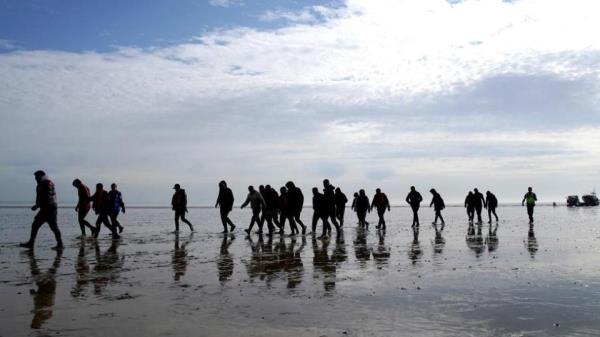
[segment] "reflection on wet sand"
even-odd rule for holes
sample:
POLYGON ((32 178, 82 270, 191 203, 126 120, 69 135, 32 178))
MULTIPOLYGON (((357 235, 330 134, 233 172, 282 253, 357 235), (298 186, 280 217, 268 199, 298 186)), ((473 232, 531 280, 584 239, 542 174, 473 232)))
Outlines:
POLYGON ((335 254, 329 255, 328 253, 328 249, 330 242, 329 238, 322 239, 320 247, 317 240, 313 235, 312 241, 313 255, 314 278, 323 278, 323 286, 326 293, 330 293, 335 290, 337 268, 336 261, 339 257, 335 256, 335 254))
POLYGON ((535 258, 535 256, 538 250, 538 243, 535 235, 534 228, 533 224, 531 224, 529 228, 527 241, 526 243, 526 247, 529 252, 531 259, 535 258))
POLYGON ((385 242, 386 230, 378 230, 377 233, 378 239, 378 243, 376 247, 372 249, 372 253, 374 261, 376 266, 380 269, 387 265, 391 254, 390 251, 390 247, 386 246, 385 242))
POLYGON ((231 234, 224 233, 220 247, 219 257, 217 258, 218 278, 222 286, 228 281, 229 281, 233 273, 234 264, 233 259, 229 251, 229 248, 235 239, 235 235, 231 234))
POLYGON ((439 228, 437 224, 434 224, 433 227, 435 231, 434 246, 434 255, 441 254, 443 253, 443 250, 445 246, 446 242, 443 236, 443 231, 445 227, 443 223, 439 228))
POLYGON ((303 235, 301 242, 300 247, 296 249, 297 242, 295 237, 293 237, 289 246, 286 252, 284 262, 284 268, 287 274, 288 281, 287 286, 288 289, 293 289, 297 287, 302 281, 304 272, 304 268, 301 256, 301 253, 304 248, 306 244, 306 239, 303 235))
POLYGON ((485 242, 488 248, 488 252, 493 252, 497 250, 499 242, 497 235, 498 226, 497 222, 492 230, 493 225, 490 222, 489 226, 488 233, 486 237, 485 242))
POLYGON ((120 240, 112 240, 108 249, 102 254, 98 242, 94 242, 94 248, 96 263, 92 280, 94 287, 94 293, 97 295, 101 295, 108 285, 110 283, 114 283, 118 282, 125 258, 124 256, 119 254, 117 250, 120 244, 120 240))
POLYGON ((367 264, 366 263, 370 258, 370 251, 367 245, 367 239, 368 229, 360 226, 356 228, 356 235, 353 243, 354 245, 355 256, 358 263, 359 267, 366 268, 367 264))
POLYGON ((91 273, 90 267, 87 260, 86 254, 85 239, 81 239, 79 245, 79 249, 78 254, 76 260, 75 268, 76 272, 76 281, 74 286, 71 291, 71 295, 76 298, 81 296, 83 293, 83 291, 88 284, 91 277, 90 273, 91 273))
POLYGON ((418 226, 414 226, 416 227, 412 227, 413 235, 413 239, 410 245, 410 248, 408 252, 409 259, 411 260, 413 266, 420 262, 421 258, 423 254, 423 251, 420 245, 419 238, 419 233, 420 231, 418 226))
POLYGON ((187 245, 191 242, 193 235, 193 231, 189 236, 186 241, 181 244, 178 232, 175 237, 174 249, 172 259, 172 263, 174 274, 174 281, 179 281, 185 275, 187 268, 188 263, 187 250, 187 245))
POLYGON ((29 261, 31 276, 36 283, 37 289, 30 291, 33 297, 34 307, 32 311, 34 315, 31 322, 31 328, 36 329, 40 329, 44 323, 52 317, 57 285, 55 276, 58 268, 59 268, 62 256, 62 251, 57 251, 52 265, 46 272, 42 273, 38 267, 38 263, 33 250, 30 250, 26 253, 29 261))
POLYGON ((474 252, 476 257, 480 257, 484 251, 485 247, 484 246, 484 241, 482 233, 482 224, 478 223, 476 229, 472 222, 470 222, 468 228, 466 239, 466 243, 468 247, 474 252))

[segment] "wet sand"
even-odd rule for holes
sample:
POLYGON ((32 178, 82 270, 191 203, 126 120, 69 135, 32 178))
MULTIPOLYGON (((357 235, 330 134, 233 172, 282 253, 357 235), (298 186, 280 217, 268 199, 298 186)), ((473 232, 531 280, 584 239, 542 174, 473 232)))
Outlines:
MULTIPOLYGON (((415 234, 410 227, 410 209, 394 207, 388 217, 388 229, 385 235, 372 226, 368 231, 357 229, 354 215, 348 212, 343 236, 321 241, 310 236, 261 238, 254 233, 249 240, 242 231, 249 221, 251 211, 235 209, 232 218, 239 227, 234 234, 222 235, 217 211, 212 209, 191 209, 189 218, 198 230, 191 236, 185 226, 179 236, 173 235, 172 212, 167 209, 129 209, 120 221, 126 228, 120 241, 111 241, 105 228, 97 241, 76 239, 79 229, 72 209, 59 209, 59 222, 67 247, 61 255, 51 250, 54 238, 47 227, 42 227, 35 252, 28 252, 15 246, 27 238, 33 213, 25 209, 0 208, 0 336, 234 336, 600 336, 600 212, 592 208, 538 207, 533 232, 529 230, 525 209, 520 207, 500 207, 498 213, 501 219, 498 225, 468 226, 464 208, 450 207, 443 213, 448 223, 442 232, 431 226, 433 211, 423 207, 421 230, 415 234)), ((303 218, 308 225, 312 211, 305 208, 303 218)), ((369 215, 369 220, 375 224, 375 215, 369 215)))

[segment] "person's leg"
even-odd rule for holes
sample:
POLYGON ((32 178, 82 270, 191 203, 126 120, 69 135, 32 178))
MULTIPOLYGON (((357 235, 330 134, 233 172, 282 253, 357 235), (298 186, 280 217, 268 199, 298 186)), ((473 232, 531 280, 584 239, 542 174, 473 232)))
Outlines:
POLYGON ((481 212, 482 212, 482 208, 483 207, 480 206, 476 207, 477 216, 479 224, 480 223, 482 223, 481 212))
POLYGON ((385 216, 385 209, 379 211, 380 224, 381 228, 385 230, 386 228, 386 224, 384 214, 385 216))
POLYGON ((300 233, 293 218, 294 217, 290 215, 292 214, 286 214, 286 217, 289 223, 290 223, 290 227, 292 231, 293 234, 298 234, 300 233))
POLYGON ((313 235, 316 235, 316 229, 318 222, 319 218, 317 211, 313 212, 312 223, 312 231, 313 235))
POLYGON ((534 206, 532 205, 527 205, 527 208, 530 222, 533 223, 534 221, 533 215, 534 213, 534 206))
POLYGON ((93 236, 95 229, 85 218, 87 215, 90 209, 86 210, 81 210, 81 208, 78 212, 78 221, 82 230, 82 235, 85 235, 85 227, 89 228, 93 236))
POLYGON ((40 210, 36 215, 33 222, 32 223, 31 229, 30 236, 29 240, 25 243, 21 244, 22 248, 23 247, 33 248, 37 234, 40 228, 44 223, 45 221, 43 213, 42 215, 43 210, 40 210))
POLYGON ((102 216, 101 214, 98 214, 95 225, 96 227, 94 234, 94 238, 98 238, 101 227, 103 221, 102 216))
POLYGON ((193 233, 194 229, 193 226, 190 221, 187 220, 185 213, 185 211, 184 210, 181 214, 181 218, 182 222, 186 223, 189 227, 191 232, 192 231, 193 233))
POLYGON ((306 227, 302 221, 301 222, 300 215, 300 211, 296 211, 298 212, 295 212, 294 217, 293 217, 296 223, 300 225, 302 229, 302 234, 306 234, 306 227))
POLYGON ((119 213, 117 212, 112 212, 110 215, 110 219, 112 224, 117 230, 117 227, 120 234, 123 230, 123 228, 117 218, 118 218, 119 213))
POLYGON ((323 229, 322 236, 327 236, 327 234, 331 232, 331 227, 328 222, 328 217, 327 215, 323 215, 322 217, 321 215, 321 219, 323 223, 323 229))
POLYGON ((225 216, 226 224, 229 224, 230 228, 230 231, 233 231, 236 227, 235 225, 229 217, 230 216, 228 216, 231 211, 232 210, 226 210, 224 211, 225 216))
POLYGON ((345 209, 345 207, 340 207, 338 211, 339 215, 339 221, 340 227, 343 227, 344 223, 345 209))
POLYGON ((227 213, 224 209, 220 209, 220 216, 223 228, 223 232, 221 233, 227 233, 228 231, 228 226, 227 228, 228 222, 227 213))
POLYGON ((441 213, 441 210, 438 210, 439 218, 441 221, 442 226, 446 225, 445 224, 445 222, 441 213))
POLYGON ((181 212, 176 210, 175 213, 174 218, 175 228, 175 232, 179 233, 179 222, 180 214, 181 212))
POLYGON ((488 207, 488 223, 490 223, 491 225, 492 220, 491 216, 492 212, 493 211, 491 207, 488 207))
POLYGON ((52 211, 49 211, 47 222, 48 222, 50 228, 54 234, 55 238, 57 244, 55 248, 59 249, 63 249, 63 244, 60 230, 57 224, 57 211, 56 209, 52 211))
POLYGON ((114 225, 110 223, 108 214, 104 214, 102 217, 102 220, 104 224, 111 232, 114 239, 120 238, 117 232, 117 226, 114 225))
POLYGON ((261 234, 263 233, 263 227, 264 223, 266 220, 265 212, 263 211, 258 217, 258 223, 257 221, 258 229, 258 233, 261 234))
MULTIPOLYGON (((333 209, 330 209, 329 216, 333 225, 334 225, 338 233, 340 231, 340 227, 339 224, 336 219, 335 212, 335 208, 331 208, 333 209)), ((328 231, 331 231, 331 227, 330 230, 328 231)))
POLYGON ((498 217, 496 212, 496 208, 495 207, 492 211, 494 216, 495 216, 496 222, 498 222, 498 217))

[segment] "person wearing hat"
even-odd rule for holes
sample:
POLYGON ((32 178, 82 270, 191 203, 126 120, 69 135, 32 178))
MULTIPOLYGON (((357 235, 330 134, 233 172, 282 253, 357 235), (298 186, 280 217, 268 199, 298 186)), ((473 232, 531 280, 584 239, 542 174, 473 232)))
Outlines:
POLYGON ((35 205, 30 208, 33 211, 39 210, 33 221, 29 241, 20 244, 21 247, 26 248, 33 249, 37 234, 40 228, 44 223, 48 223, 50 228, 54 234, 57 244, 53 249, 60 250, 64 249, 60 231, 57 224, 57 205, 55 189, 55 185, 49 178, 44 171, 38 170, 33 174, 37 183, 36 192, 36 200, 35 205))
POLYGON ((175 223, 175 232, 178 233, 179 231, 179 219, 188 225, 191 231, 195 231, 192 225, 185 217, 185 215, 188 211, 187 206, 187 196, 185 190, 181 188, 179 184, 175 184, 173 188, 175 192, 172 198, 172 208, 175 213, 174 221, 175 223))

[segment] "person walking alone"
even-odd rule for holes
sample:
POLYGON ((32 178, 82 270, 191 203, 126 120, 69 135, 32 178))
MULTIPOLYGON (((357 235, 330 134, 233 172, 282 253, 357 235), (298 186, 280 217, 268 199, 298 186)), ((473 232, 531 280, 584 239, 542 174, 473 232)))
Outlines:
POLYGON ((443 199, 439 193, 434 189, 433 188, 429 191, 433 196, 429 207, 434 206, 435 216, 435 218, 432 224, 437 226, 438 217, 441 221, 442 226, 445 226, 445 222, 442 216, 441 211, 445 208, 445 204, 443 199))
POLYGON ((175 191, 172 197, 172 209, 175 213, 174 219, 175 225, 175 233, 179 233, 179 220, 187 224, 192 232, 194 231, 193 225, 186 219, 186 213, 188 212, 187 203, 187 195, 184 189, 181 188, 180 184, 175 184, 173 188, 175 191))
POLYGON ((63 244, 61 236, 61 233, 57 224, 57 205, 55 187, 54 183, 53 183, 43 170, 39 170, 34 173, 34 177, 37 183, 36 192, 36 200, 35 205, 30 208, 33 211, 39 210, 35 217, 31 227, 30 239, 25 243, 21 243, 20 247, 31 249, 33 249, 37 234, 40 228, 44 223, 48 223, 49 226, 55 237, 56 245, 53 249, 58 250, 63 250, 63 244))
POLYGON ((533 192, 532 187, 528 187, 528 191, 524 196, 523 200, 522 201, 522 207, 526 202, 527 208, 527 214, 528 212, 529 220, 530 224, 533 224, 534 220, 533 216, 534 212, 534 208, 537 201, 537 197, 535 193, 533 192))

